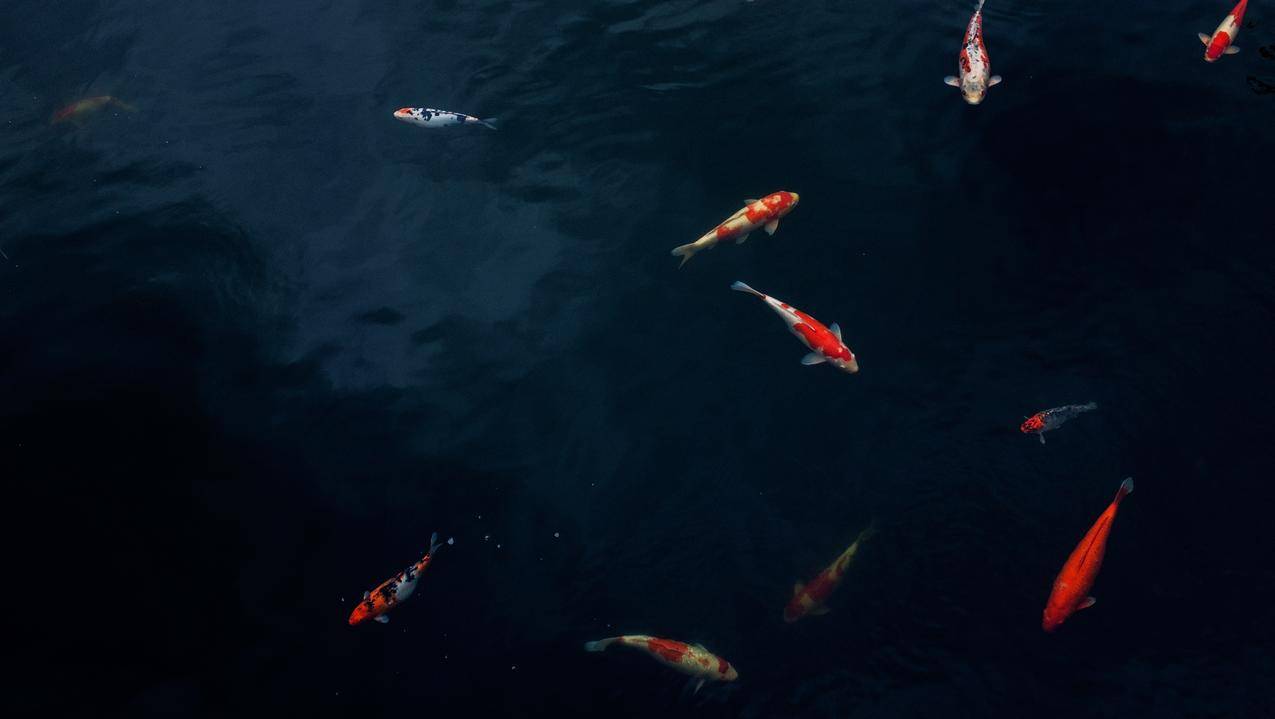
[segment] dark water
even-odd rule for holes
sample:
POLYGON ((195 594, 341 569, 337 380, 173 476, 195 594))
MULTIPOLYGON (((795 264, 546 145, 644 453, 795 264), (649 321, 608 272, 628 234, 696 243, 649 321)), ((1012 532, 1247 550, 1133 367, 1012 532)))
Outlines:
POLYGON ((1128 3, 990 0, 985 29, 994 70, 1006 79, 975 109, 946 86, 972 2, 36 2, 11 0, 0 18, 0 289, 0 474, 5 480, 9 670, 5 703, 25 714, 219 715, 702 717, 1270 717, 1275 575, 1270 529, 1275 345, 1271 183, 1275 157, 1275 8, 1254 2, 1234 56, 1206 66, 1195 33, 1213 31, 1231 1, 1128 3), (1115 526, 1094 607, 1047 636, 1038 625, 1054 574, 1127 474, 1138 481, 1115 526), (687 696, 682 678, 635 654, 584 654, 579 643, 625 631, 701 642, 737 665, 741 680, 687 696), (739 278, 843 328, 864 369, 855 377, 797 363, 804 351, 767 309, 727 287, 739 278), (778 234, 701 255, 680 273, 669 255, 752 198, 782 188, 802 193, 778 234), (345 626, 353 600, 418 556, 434 529, 456 537, 389 625, 345 626), (874 519, 880 527, 824 616, 789 626, 779 620, 794 579, 809 579, 874 519), (419 131, 390 117, 406 104, 500 117, 501 131, 419 131), (1102 406, 1039 443, 1015 430, 1025 413, 1091 399, 1102 406), (135 104, 51 126, 57 108, 99 94, 135 104))

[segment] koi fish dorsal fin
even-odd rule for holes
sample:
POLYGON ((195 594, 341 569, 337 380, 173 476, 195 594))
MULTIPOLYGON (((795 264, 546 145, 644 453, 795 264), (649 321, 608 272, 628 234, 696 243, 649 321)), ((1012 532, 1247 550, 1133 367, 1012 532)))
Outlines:
POLYGON ((793 595, 798 595, 804 590, 805 586, 803 582, 798 581, 794 584, 793 591, 793 595))

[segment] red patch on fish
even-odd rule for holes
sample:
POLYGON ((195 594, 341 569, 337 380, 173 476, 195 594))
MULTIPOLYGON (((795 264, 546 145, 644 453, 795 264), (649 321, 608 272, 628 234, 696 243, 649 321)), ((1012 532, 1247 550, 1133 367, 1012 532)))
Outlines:
POLYGON ((1207 50, 1206 55, 1212 59, 1217 59, 1221 57, 1232 41, 1232 39, 1228 33, 1224 31, 1220 31, 1214 37, 1207 50))
POLYGON ((1037 413, 1023 422, 1019 429, 1023 433, 1029 433, 1038 432, 1044 429, 1044 424, 1043 413, 1037 413))
POLYGON ((686 644, 672 640, 661 639, 657 638, 652 638, 647 641, 647 649, 666 661, 674 663, 680 662, 682 657, 686 654, 689 648, 686 644))
POLYGON ((718 657, 718 672, 723 675, 727 674, 730 666, 728 662, 722 658, 718 657))

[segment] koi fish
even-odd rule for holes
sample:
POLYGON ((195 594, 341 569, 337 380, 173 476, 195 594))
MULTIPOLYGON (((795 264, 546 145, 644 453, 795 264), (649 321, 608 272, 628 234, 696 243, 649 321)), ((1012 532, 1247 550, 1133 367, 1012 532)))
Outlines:
POLYGON ((962 49, 958 57, 958 63, 960 76, 946 76, 943 81, 951 86, 960 88, 963 97, 968 104, 977 105, 984 100, 987 89, 1000 83, 1003 79, 998 75, 990 75, 990 60, 984 43, 982 9, 985 0, 979 0, 978 5, 967 27, 962 49))
POLYGON ((1120 486, 1115 498, 1090 529, 1069 557, 1054 582, 1051 594, 1043 613, 1042 628, 1047 632, 1052 632, 1075 612, 1093 606, 1096 600, 1088 594, 1095 581, 1102 564, 1109 534, 1121 500, 1133 491, 1134 485, 1131 478, 1126 478, 1120 486))
POLYGON ((672 250, 672 255, 682 257, 679 269, 698 252, 712 248, 720 242, 733 239, 737 245, 746 241, 752 231, 762 226, 768 235, 773 235, 779 225, 779 219, 787 215, 799 202, 799 194, 780 190, 759 200, 755 199, 745 199, 745 207, 734 214, 692 243, 680 246, 672 250))
POLYGON ((801 361, 803 365, 814 365, 826 362, 848 373, 858 373, 859 367, 855 354, 843 343, 841 330, 836 323, 827 327, 809 315, 783 302, 759 292, 742 282, 736 281, 731 285, 731 289, 752 294, 760 298, 785 321, 790 331, 802 341, 811 351, 801 361))
POLYGON ((696 681, 695 687, 696 691, 707 681, 731 682, 739 678, 736 669, 726 660, 715 655, 700 644, 689 645, 682 642, 645 635, 625 635, 584 643, 585 650, 591 652, 602 652, 614 643, 642 650, 662 664, 691 677, 696 681))
POLYGON ((1206 47, 1204 58, 1205 62, 1214 62, 1223 55, 1233 55, 1238 53, 1241 49, 1231 44, 1238 35, 1247 5, 1247 0, 1241 0, 1224 19, 1211 36, 1198 32, 1198 37, 1206 47))
MULTIPOLYGON (((421 575, 429 565, 440 546, 436 532, 431 535, 429 551, 419 561, 409 566, 398 575, 384 582, 370 592, 364 592, 362 599, 349 616, 348 622, 350 626, 356 626, 371 620, 381 623, 388 623, 389 619, 387 613, 411 596, 421 575)), ((454 545, 454 538, 449 538, 445 544, 454 545)))
POLYGON ((496 118, 488 118, 484 119, 459 113, 427 108, 419 108, 405 107, 394 111, 394 117, 402 121, 421 127, 436 128, 469 124, 467 125, 479 124, 494 130, 498 128, 496 118))
POLYGON ((1039 412, 1028 418, 1021 424, 1020 431, 1025 434, 1036 434, 1039 438, 1041 444, 1045 444, 1044 432, 1053 430, 1080 414, 1097 409, 1098 404, 1091 402, 1083 405, 1069 405, 1050 409, 1039 412))
POLYGON ((783 613, 783 618, 786 623, 793 623, 808 615, 820 616, 829 613, 825 602, 839 586, 851 562, 855 557, 861 544, 874 533, 874 528, 870 526, 861 532, 854 542, 832 563, 807 584, 797 583, 793 589, 793 594, 783 613))
POLYGON ((91 113, 108 106, 113 106, 128 112, 137 112, 135 107, 112 96, 95 96, 77 101, 62 108, 53 114, 51 123, 56 124, 67 121, 78 121, 91 113))

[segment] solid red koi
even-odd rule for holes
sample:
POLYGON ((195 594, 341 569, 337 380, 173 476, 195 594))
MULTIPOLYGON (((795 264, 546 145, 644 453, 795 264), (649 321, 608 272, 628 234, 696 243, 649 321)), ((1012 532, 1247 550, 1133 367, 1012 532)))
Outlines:
POLYGON ((1042 628, 1047 632, 1052 632, 1076 611, 1093 606, 1095 600, 1089 593, 1101 568, 1109 535, 1122 499, 1133 491, 1133 480, 1127 477, 1122 483, 1115 497, 1070 555, 1054 582, 1051 593, 1043 613, 1042 628))

